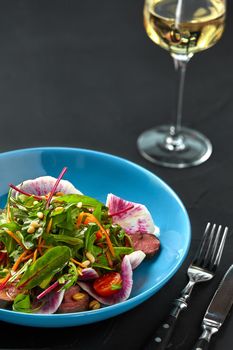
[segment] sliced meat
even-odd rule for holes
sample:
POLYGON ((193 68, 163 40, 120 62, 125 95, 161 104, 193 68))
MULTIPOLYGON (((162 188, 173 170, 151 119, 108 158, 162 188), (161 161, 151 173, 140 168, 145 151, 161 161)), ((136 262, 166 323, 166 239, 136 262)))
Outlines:
POLYGON ((15 298, 20 291, 16 288, 14 284, 10 284, 10 285, 5 287, 5 288, 0 291, 0 308, 6 308, 8 304, 12 303, 15 298))
POLYGON ((159 249, 160 247, 160 242, 158 238, 153 234, 137 232, 137 233, 132 234, 128 234, 132 242, 133 248, 136 250, 140 250, 144 252, 148 258, 150 258, 154 256, 159 249))
POLYGON ((88 294, 82 291, 81 291, 80 287, 76 285, 77 286, 73 286, 66 291, 62 302, 58 309, 59 314, 60 313, 69 313, 85 311, 89 309, 89 304, 90 298, 88 294))

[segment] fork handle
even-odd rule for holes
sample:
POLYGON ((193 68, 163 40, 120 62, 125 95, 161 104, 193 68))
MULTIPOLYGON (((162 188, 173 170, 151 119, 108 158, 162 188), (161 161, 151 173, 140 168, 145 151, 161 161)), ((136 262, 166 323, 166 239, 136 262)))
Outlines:
POLYGON ((209 347, 209 342, 205 339, 202 338, 198 340, 193 349, 194 350, 207 350, 209 347))
POLYGON ((188 284, 185 287, 181 292, 181 296, 177 299, 174 302, 175 306, 172 309, 166 321, 165 320, 162 324, 152 336, 146 344, 144 348, 142 349, 147 350, 151 350, 153 349, 158 350, 162 350, 166 349, 175 328, 176 323, 180 313, 183 309, 187 308, 187 301, 189 298, 196 282, 189 280, 188 284))
POLYGON ((144 350, 164 350, 166 347, 169 341, 174 330, 177 318, 173 315, 169 315, 167 318, 157 330, 154 334, 149 340, 148 342, 143 349, 144 350))
POLYGON ((176 323, 181 310, 187 307, 186 301, 179 299, 178 298, 175 302, 176 306, 172 309, 168 317, 167 318, 151 337, 143 349, 144 350, 162 350, 166 349, 167 346, 175 328, 176 323))

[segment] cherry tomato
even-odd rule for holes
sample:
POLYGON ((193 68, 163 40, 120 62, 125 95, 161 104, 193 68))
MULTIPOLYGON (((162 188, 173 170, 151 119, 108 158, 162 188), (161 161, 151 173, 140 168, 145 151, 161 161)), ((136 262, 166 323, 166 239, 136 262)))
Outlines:
POLYGON ((93 287, 98 295, 105 297, 105 296, 109 296, 116 293, 121 289, 122 279, 120 273, 116 272, 110 272, 98 278, 94 281, 93 287))

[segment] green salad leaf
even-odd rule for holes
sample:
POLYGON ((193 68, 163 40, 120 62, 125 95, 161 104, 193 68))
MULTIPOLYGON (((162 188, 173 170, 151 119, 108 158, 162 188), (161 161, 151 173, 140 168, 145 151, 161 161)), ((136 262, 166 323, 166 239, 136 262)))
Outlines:
POLYGON ((42 256, 39 258, 29 267, 20 280, 17 287, 22 287, 27 289, 31 289, 41 284, 45 280, 46 280, 50 277, 52 278, 55 274, 62 270, 69 261, 71 257, 71 250, 66 246, 58 246, 50 249, 42 256))
POLYGON ((99 205, 103 206, 105 205, 96 199, 88 196, 87 196, 76 194, 70 194, 68 195, 60 196, 56 198, 56 201, 61 202, 72 203, 79 204, 77 203, 82 203, 82 206, 93 207, 95 207, 99 205))
POLYGON ((13 305, 12 307, 14 311, 29 313, 33 312, 32 311, 31 307, 31 303, 29 294, 25 294, 21 293, 19 294, 18 294, 14 300, 13 305))

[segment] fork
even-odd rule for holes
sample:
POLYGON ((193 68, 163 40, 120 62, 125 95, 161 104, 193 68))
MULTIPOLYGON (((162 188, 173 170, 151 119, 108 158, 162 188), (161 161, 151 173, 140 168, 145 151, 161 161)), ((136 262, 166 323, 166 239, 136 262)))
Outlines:
POLYGON ((189 282, 181 292, 180 297, 173 302, 174 306, 171 310, 169 315, 166 320, 157 330, 143 349, 148 350, 156 349, 157 350, 164 350, 168 344, 174 330, 180 312, 188 306, 187 302, 190 297, 192 291, 195 284, 211 280, 215 275, 218 266, 220 262, 228 231, 228 227, 222 228, 222 225, 217 226, 216 224, 207 223, 203 236, 197 251, 191 263, 188 268, 187 273, 189 278, 189 282))

